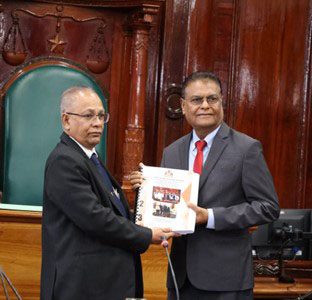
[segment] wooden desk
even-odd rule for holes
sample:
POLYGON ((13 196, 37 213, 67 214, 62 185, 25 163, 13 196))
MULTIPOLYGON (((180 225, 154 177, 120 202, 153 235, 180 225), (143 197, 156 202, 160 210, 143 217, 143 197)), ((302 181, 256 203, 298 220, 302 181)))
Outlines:
MULTIPOLYGON (((17 289, 24 300, 39 300, 40 271, 41 263, 41 213, 36 213, 0 210, 0 264, 17 289)), ((286 263, 286 270, 291 272, 296 278, 297 282, 293 284, 282 284, 278 283, 276 278, 264 277, 259 277, 255 279, 255 299, 276 299, 295 298, 306 293, 312 289, 312 261, 304 262, 295 262, 286 263)), ((144 283, 145 297, 149 300, 165 300, 167 295, 166 288, 167 259, 164 249, 157 245, 151 245, 148 251, 142 255, 142 259, 144 283)), ((5 300, 1 284, 0 285, 0 300, 5 300)), ((11 292, 10 293, 11 299, 16 299, 11 292)))
POLYGON ((148 300, 166 300, 167 298, 166 282, 167 270, 167 259, 165 249, 158 245, 151 245, 146 253, 141 256, 142 258, 143 277, 144 285, 144 297, 148 300))
MULTIPOLYGON (((289 284, 279 283, 277 277, 255 277, 255 282, 254 295, 255 299, 296 299, 297 297, 305 294, 312 290, 312 261, 290 261, 285 263, 286 271, 286 275, 293 275, 296 281, 295 283, 289 284)), ((148 251, 142 255, 142 259, 144 283, 145 297, 149 300, 166 300, 166 281, 167 261, 164 248, 155 245, 151 245, 148 251)))
MULTIPOLYGON (((39 299, 40 274, 41 264, 41 213, 37 212, 26 212, 18 211, 0 210, 0 266, 2 266, 3 270, 17 289, 23 300, 35 300, 39 299)), ((1 282, 0 283, 0 300, 6 299, 4 293, 1 282)), ((8 286, 7 286, 10 298, 11 299, 16 299, 16 298, 8 286)))
MULTIPOLYGON (((271 276, 263 276, 259 275, 255 277, 255 286, 254 290, 255 298, 260 299, 295 299, 300 296, 304 295, 312 290, 312 260, 306 261, 294 260, 292 261, 285 261, 285 275, 295 279, 295 283, 279 283, 278 280, 277 275, 271 276)), ((263 272, 268 266, 271 271, 277 266, 277 261, 259 261, 255 260, 254 263, 255 270, 259 270, 257 266, 262 266, 265 268, 260 268, 263 272)))
POLYGON ((277 278, 263 277, 255 277, 255 283, 254 294, 256 299, 294 299, 307 293, 312 291, 312 278, 295 278, 295 283, 279 283, 277 278))

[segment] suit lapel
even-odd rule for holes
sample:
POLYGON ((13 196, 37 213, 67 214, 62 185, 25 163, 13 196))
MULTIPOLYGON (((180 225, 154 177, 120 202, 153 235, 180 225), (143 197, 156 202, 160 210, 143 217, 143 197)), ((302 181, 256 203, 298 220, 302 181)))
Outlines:
POLYGON ((85 153, 76 142, 72 139, 65 133, 63 132, 60 138, 62 143, 64 143, 74 149, 78 152, 83 156, 87 158, 88 158, 88 157, 85 153))
MULTIPOLYGON (((105 194, 107 195, 110 202, 116 210, 122 214, 117 206, 112 199, 110 192, 104 183, 103 179, 101 175, 94 164, 91 160, 75 141, 70 138, 67 134, 63 133, 61 136, 61 141, 73 148, 81 154, 85 159, 93 176, 98 184, 98 185, 102 191, 101 194, 105 194)), ((125 207, 127 213, 129 216, 129 211, 128 204, 123 195, 122 191, 119 186, 119 185, 113 178, 107 170, 103 164, 101 160, 100 160, 102 164, 113 184, 113 186, 117 187, 118 193, 119 193, 121 197, 120 198, 125 207)))
POLYGON ((200 177, 199 187, 199 191, 201 189, 220 157, 226 147, 228 143, 227 139, 229 131, 229 128, 224 122, 221 126, 214 139, 210 150, 207 158, 204 164, 202 173, 200 177))
POLYGON ((183 170, 188 170, 189 168, 189 152, 190 142, 192 137, 192 133, 189 133, 189 134, 185 136, 185 138, 182 142, 181 147, 179 147, 179 151, 180 167, 183 170))

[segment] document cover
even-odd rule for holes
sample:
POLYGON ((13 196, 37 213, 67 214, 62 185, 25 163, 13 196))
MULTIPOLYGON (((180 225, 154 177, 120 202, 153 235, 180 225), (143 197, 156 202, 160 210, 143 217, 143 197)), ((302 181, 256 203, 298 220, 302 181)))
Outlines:
POLYGON ((183 234, 193 233, 195 228, 196 215, 194 211, 187 206, 187 201, 197 205, 198 200, 199 174, 192 171, 145 166, 143 166, 142 171, 144 180, 139 190, 136 205, 136 210, 135 223, 150 228, 160 227, 161 228, 170 228, 175 232, 183 234))

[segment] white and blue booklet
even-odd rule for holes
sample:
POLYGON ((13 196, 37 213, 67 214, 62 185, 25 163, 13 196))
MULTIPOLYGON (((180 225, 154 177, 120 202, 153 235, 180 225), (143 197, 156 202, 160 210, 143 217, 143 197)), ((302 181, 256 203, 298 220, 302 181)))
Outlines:
POLYGON ((196 213, 187 206, 187 201, 197 205, 199 184, 199 174, 192 171, 146 166, 144 165, 142 169, 144 180, 139 190, 136 205, 135 223, 146 227, 153 228, 157 227, 162 228, 170 228, 175 232, 181 234, 186 234, 193 233, 195 229, 196 213))

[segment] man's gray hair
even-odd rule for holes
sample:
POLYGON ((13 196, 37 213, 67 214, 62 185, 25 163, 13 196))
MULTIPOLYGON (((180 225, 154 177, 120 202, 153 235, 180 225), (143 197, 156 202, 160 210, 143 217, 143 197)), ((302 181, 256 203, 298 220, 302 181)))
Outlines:
POLYGON ((73 102, 77 101, 79 94, 84 92, 87 91, 95 92, 92 88, 84 86, 74 86, 66 90, 62 93, 60 105, 60 109, 61 115, 66 112, 70 108, 73 103, 73 102))

